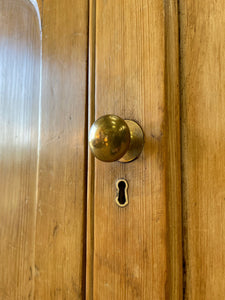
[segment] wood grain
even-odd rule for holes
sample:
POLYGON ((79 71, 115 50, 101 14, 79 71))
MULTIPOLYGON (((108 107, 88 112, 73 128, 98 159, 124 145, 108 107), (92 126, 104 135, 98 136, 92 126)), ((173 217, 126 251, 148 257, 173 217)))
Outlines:
POLYGON ((186 275, 185 299, 199 300, 224 299, 225 295, 225 176, 225 158, 224 154, 225 146, 225 103, 224 99, 225 89, 225 54, 224 50, 225 44, 225 4, 224 0, 212 1, 208 0, 204 1, 182 0, 180 4, 181 52, 182 134, 183 186, 184 214, 184 231, 186 275))
MULTIPOLYGON (((94 248, 94 189, 95 167, 95 160, 93 156, 89 147, 88 155, 87 190, 87 216, 86 253, 86 299, 93 299, 93 270, 94 248)), ((95 120, 95 62, 96 34, 96 1, 89 1, 89 34, 88 57, 88 122, 89 128, 95 120)))
POLYGON ((41 50, 41 41, 40 30, 37 12, 30 2, 23 0, 8 1, 0 0, 0 26, 1 30, 0 37, 0 130, 1 134, 0 149, 0 266, 0 299, 30 299, 33 288, 34 240, 35 227, 36 205, 37 170, 38 154, 39 110, 41 50))
MULTIPOLYGON (((93 259, 93 281, 92 288, 87 281, 89 292, 86 299, 168 299, 179 299, 182 278, 178 278, 181 271, 177 269, 181 260, 181 255, 177 247, 181 246, 180 229, 173 229, 175 236, 173 241, 167 233, 168 219, 175 226, 175 220, 179 214, 180 201, 179 183, 179 161, 175 165, 172 173, 177 172, 167 187, 166 180, 170 174, 167 168, 167 162, 170 167, 175 159, 174 153, 179 153, 179 146, 175 145, 175 149, 167 150, 169 135, 171 143, 179 132, 167 134, 166 129, 168 124, 166 98, 170 96, 170 102, 175 101, 171 110, 175 115, 170 121, 174 120, 179 125, 179 116, 175 113, 179 108, 177 87, 178 75, 177 46, 174 52, 168 53, 168 58, 172 58, 175 63, 175 79, 170 81, 166 76, 167 61, 166 48, 170 39, 177 38, 177 27, 172 28, 170 37, 166 43, 165 30, 165 23, 171 24, 165 17, 165 8, 163 1, 117 1, 96 1, 96 24, 95 77, 91 79, 95 81, 95 118, 99 117, 105 114, 116 114, 124 118, 136 119, 144 129, 145 137, 145 144, 143 152, 139 159, 129 164, 113 163, 105 163, 95 160, 94 185, 94 200, 90 195, 89 199, 92 203, 93 214, 87 215, 92 219, 89 223, 94 225, 93 234, 93 254, 88 253, 88 257, 93 259), (129 205, 121 210, 115 203, 116 190, 115 183, 118 178, 126 178, 129 185, 129 205), (174 219, 168 218, 167 213, 173 206, 176 210, 174 219), (174 203, 167 206, 167 199, 174 199, 174 203), (172 188, 174 197, 168 196, 172 188), (171 262, 168 255, 173 255, 171 262), (167 280, 172 273, 173 278, 167 280), (167 89, 166 84, 172 85, 167 89), (174 284, 173 279, 179 282, 174 284)), ((178 15, 174 9, 174 17, 178 15)), ((177 26, 177 18, 173 24, 177 26)), ((168 18, 173 15, 168 12, 168 18)), ((171 130, 175 127, 170 125, 171 130)))
POLYGON ((166 169, 167 175, 167 216, 168 250, 168 282, 169 298, 172 300, 178 300, 183 299, 183 282, 182 231, 182 219, 181 196, 181 171, 180 138, 180 102, 179 79, 179 35, 178 12, 178 4, 176 0, 164 1, 166 30, 165 34, 166 54, 166 87, 167 119, 167 126, 166 130, 167 134, 167 165, 166 169))
POLYGON ((41 59, 41 49, 40 18, 37 12, 37 3, 33 1, 16 0, 18 1, 0 1, 0 13, 1 35, 0 43, 1 75, 0 85, 1 99, 1 119, 0 170, 1 174, 0 189, 1 194, 0 227, 1 246, 0 299, 83 299, 85 295, 84 281, 85 277, 86 177, 86 139, 87 107, 86 103, 87 77, 87 53, 88 7, 87 1, 65 1, 61 3, 53 1, 39 2, 42 13, 42 63, 41 59), (42 86, 40 97, 40 82, 42 86))
POLYGON ((36 235, 35 244, 35 284, 34 299, 83 299, 85 292, 84 286, 86 207, 86 131, 87 63, 88 1, 79 0, 53 1, 43 1, 42 8, 42 21, 43 51, 42 58, 43 62, 42 79, 42 111, 38 198, 36 235))

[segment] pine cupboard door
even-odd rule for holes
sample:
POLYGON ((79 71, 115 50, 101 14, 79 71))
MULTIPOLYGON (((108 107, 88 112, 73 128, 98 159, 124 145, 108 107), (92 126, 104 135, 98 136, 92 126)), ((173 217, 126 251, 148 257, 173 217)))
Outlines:
POLYGON ((30 299, 145 300, 169 299, 174 300, 216 300, 225 299, 225 167, 224 151, 225 113, 225 73, 225 2, 221 0, 179 0, 0 0, 0 285, 0 300, 30 299), (117 162, 105 163, 95 159, 88 149, 88 131, 93 121, 104 114, 116 114, 123 118, 136 120, 143 128, 145 141, 143 152, 137 160, 127 164, 117 162), (119 207, 116 202, 116 181, 121 178, 127 179, 129 204, 125 207, 119 207))
POLYGON ((225 145, 225 103, 224 99, 225 87, 225 4, 224 0, 210 1, 181 0, 177 1, 100 1, 90 1, 90 19, 91 29, 89 39, 89 123, 101 115, 112 113, 138 121, 144 129, 145 137, 144 151, 137 161, 124 165, 116 163, 110 165, 89 159, 87 224, 87 299, 183 299, 198 300, 225 299, 225 161, 224 157, 225 145), (119 178, 126 178, 129 184, 129 205, 124 209, 119 208, 112 201, 115 197, 115 181, 119 178), (183 265, 180 264, 183 250, 183 265), (181 219, 181 198, 182 200, 182 222, 181 219), (182 167, 180 180, 180 161, 182 167))
POLYGON ((0 0, 0 126, 1 133, 0 146, 0 287, 0 300, 31 299, 83 299, 85 292, 85 276, 86 168, 86 130, 87 66, 88 1, 52 1, 4 0, 0 0))

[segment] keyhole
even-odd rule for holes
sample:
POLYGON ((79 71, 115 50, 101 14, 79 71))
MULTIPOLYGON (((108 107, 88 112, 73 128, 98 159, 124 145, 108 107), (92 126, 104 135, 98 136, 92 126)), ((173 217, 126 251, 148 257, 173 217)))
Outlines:
POLYGON ((126 186, 124 181, 120 181, 118 184, 119 190, 119 195, 118 200, 121 205, 123 205, 126 201, 125 192, 125 188, 126 186))
POLYGON ((128 184, 126 180, 124 179, 118 179, 116 183, 117 192, 116 201, 117 205, 121 207, 125 207, 128 203, 128 193, 127 195, 128 184))

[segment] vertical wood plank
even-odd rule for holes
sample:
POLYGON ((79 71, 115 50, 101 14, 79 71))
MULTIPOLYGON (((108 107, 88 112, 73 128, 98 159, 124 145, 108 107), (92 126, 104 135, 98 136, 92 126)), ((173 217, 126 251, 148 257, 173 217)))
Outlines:
POLYGON ((183 180, 184 220, 184 233, 186 272, 186 278, 185 299, 196 299, 201 300, 221 299, 225 298, 225 204, 225 158, 224 154, 225 146, 225 103, 224 99, 225 89, 224 79, 225 75, 225 54, 224 50, 225 44, 225 4, 224 0, 212 1, 208 0, 204 1, 182 0, 180 4, 181 52, 181 75, 182 107, 182 140, 183 180))
POLYGON ((179 300, 183 298, 183 272, 182 233, 182 219, 181 196, 181 165, 180 132, 180 102, 179 79, 179 38, 178 15, 178 4, 177 0, 164 1, 165 9, 165 19, 166 65, 166 82, 165 80, 166 90, 167 116, 167 126, 166 130, 167 134, 167 165, 166 169, 167 175, 167 217, 168 249, 168 280, 169 298, 172 300, 179 300))
POLYGON ((53 1, 43 1, 42 8, 43 45, 42 98, 42 113, 40 159, 36 238, 35 245, 35 265, 36 269, 34 299, 84 299, 84 281, 86 205, 86 130, 87 50, 88 15, 88 1, 79 0, 53 1))
MULTIPOLYGON (((86 257, 86 299, 88 300, 93 299, 93 266, 94 252, 93 254, 94 246, 94 189, 95 167, 95 161, 89 147, 88 155, 87 190, 87 233, 86 240, 87 238, 86 257)), ((89 2, 89 30, 88 63, 88 125, 90 126, 95 120, 95 59, 96 37, 96 0, 89 2)))
POLYGON ((95 160, 94 192, 93 207, 93 216, 90 214, 94 228, 92 237, 93 241, 93 270, 93 285, 87 299, 158 299, 179 299, 182 278, 179 278, 180 270, 181 255, 177 247, 181 247, 181 236, 180 231, 173 228, 174 241, 167 231, 168 219, 175 227, 176 219, 180 222, 179 160, 177 164, 174 154, 177 153, 179 158, 179 141, 175 141, 175 137, 179 135, 179 130, 172 134, 174 120, 179 126, 179 113, 178 68, 178 53, 177 40, 175 52, 168 52, 168 58, 166 52, 170 42, 177 38, 177 13, 175 5, 167 7, 163 1, 96 1, 96 39, 95 62, 95 117, 97 118, 105 114, 116 114, 124 118, 136 119, 144 129, 145 137, 145 144, 143 152, 139 159, 129 164, 113 163, 105 163, 95 160), (116 190, 115 183, 118 178, 127 178, 129 185, 129 205, 121 210, 115 203, 116 190), (166 70, 171 67, 166 58, 172 59, 175 64, 175 77, 174 81, 166 77, 166 70), (171 97, 168 103, 173 104, 170 111, 173 115, 169 120, 170 133, 166 132, 168 123, 167 114, 167 97, 171 97), (167 41, 165 35, 165 24, 171 25, 169 19, 172 15, 175 19, 167 41), (175 218, 166 214, 171 211, 173 206, 176 210, 175 218), (179 283, 175 284, 167 278, 172 274, 179 283), (171 174, 176 177, 170 180, 169 186, 165 183, 171 174), (167 150, 167 146, 174 141, 178 144, 167 150), (165 18, 165 8, 174 10, 169 12, 165 18), (173 255, 173 261, 169 261, 168 255, 173 255), (167 199, 175 202, 167 205, 167 199), (176 163, 172 171, 172 162, 176 163), (166 169, 168 163, 170 172, 166 169), (165 87, 170 84, 170 88, 165 87))
POLYGON ((118 162, 111 164, 106 164, 96 160, 95 167, 94 232, 94 299, 164 299, 166 294, 166 273, 167 269, 166 256, 166 235, 165 146, 165 89, 164 80, 165 72, 164 13, 162 1, 98 1, 96 11, 96 118, 107 113, 116 114, 124 118, 136 119, 142 125, 145 135, 145 150, 139 159, 130 164, 124 165, 118 162), (116 196, 115 183, 118 178, 126 178, 129 185, 129 204, 125 209, 118 208, 114 201, 116 196))
POLYGON ((28 299, 32 296, 33 282, 34 242, 36 205, 36 193, 38 149, 39 113, 40 76, 41 54, 41 39, 38 15, 33 5, 28 1, 20 0, 8 1, 0 0, 0 7, 0 130, 1 134, 0 145, 0 266, 0 299, 28 299))

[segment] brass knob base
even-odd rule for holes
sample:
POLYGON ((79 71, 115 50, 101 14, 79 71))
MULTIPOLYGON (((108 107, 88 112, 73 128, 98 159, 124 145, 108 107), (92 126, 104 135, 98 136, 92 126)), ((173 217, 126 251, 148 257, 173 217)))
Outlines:
POLYGON ((92 125, 89 134, 89 142, 90 148, 95 157, 102 161, 109 162, 117 161, 124 162, 130 162, 137 158, 140 154, 143 148, 144 142, 144 136, 143 132, 141 128, 135 121, 131 120, 124 120, 119 117, 115 115, 106 115, 97 119, 92 125))
POLYGON ((132 120, 124 120, 129 128, 130 134, 130 142, 129 147, 127 151, 124 156, 120 159, 119 158, 119 162, 121 162, 125 163, 130 162, 138 158, 142 151, 144 144, 144 136, 143 131, 139 124, 132 120))

